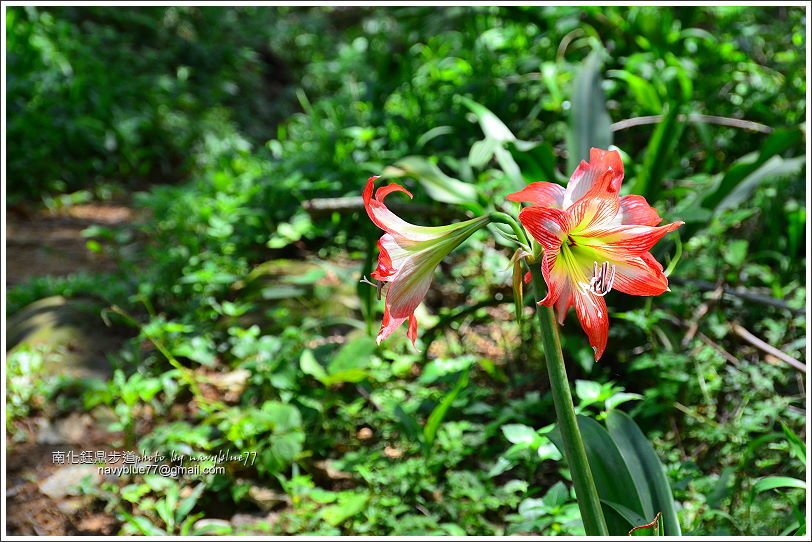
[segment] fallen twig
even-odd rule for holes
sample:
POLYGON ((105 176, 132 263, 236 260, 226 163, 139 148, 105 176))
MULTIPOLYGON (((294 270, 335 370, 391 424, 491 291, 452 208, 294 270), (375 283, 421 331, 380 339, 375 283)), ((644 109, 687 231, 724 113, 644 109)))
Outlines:
POLYGON ((720 345, 712 340, 703 333, 699 332, 696 335, 699 340, 705 344, 709 346, 715 350, 723 357, 732 364, 738 368, 739 361, 736 357, 731 354, 720 345))
MULTIPOLYGON (((355 196, 353 197, 325 198, 310 199, 302 202, 302 207, 313 217, 325 216, 334 212, 341 213, 347 213, 364 210, 364 203, 362 197, 355 196)), ((435 207, 427 205, 405 202, 387 201, 387 207, 394 212, 445 218, 464 218, 463 213, 452 207, 435 207)))
MULTIPOLYGON (((726 117, 707 115, 693 113, 688 115, 679 115, 677 119, 681 122, 706 123, 720 125, 764 133, 771 133, 774 129, 763 124, 751 121, 726 117)), ((637 126, 652 124, 656 124, 662 121, 664 115, 654 115, 650 116, 644 116, 627 119, 614 123, 610 126, 610 130, 614 132, 637 126)))
POLYGON ((710 309, 711 305, 717 301, 722 297, 724 290, 721 285, 718 285, 713 291, 711 298, 702 303, 697 310, 694 316, 689 323, 687 331, 680 344, 684 347, 687 346, 697 333, 700 322, 710 309))
MULTIPOLYGON (((724 294, 734 296, 761 304, 769 305, 778 308, 789 311, 795 314, 805 314, 805 308, 795 308, 791 307, 785 302, 779 299, 767 296, 756 294, 740 288, 733 288, 722 286, 724 294)), ((669 277, 669 281, 675 284, 682 285, 692 285, 702 290, 708 291, 712 291, 716 289, 717 285, 708 281, 696 279, 685 279, 678 277, 669 277)))
POLYGON ((730 327, 736 334, 754 346, 767 353, 787 363, 802 372, 807 372, 807 368, 805 364, 780 350, 765 342, 751 333, 736 322, 731 322, 730 327))
POLYGON ((355 386, 356 391, 366 399, 375 409, 379 411, 383 411, 383 409, 378 403, 374 401, 370 395, 364 388, 359 385, 355 386))
POLYGON ((674 402, 674 405, 677 409, 695 419, 701 423, 711 426, 719 430, 722 430, 722 426, 717 422, 688 407, 684 405, 679 402, 674 402))

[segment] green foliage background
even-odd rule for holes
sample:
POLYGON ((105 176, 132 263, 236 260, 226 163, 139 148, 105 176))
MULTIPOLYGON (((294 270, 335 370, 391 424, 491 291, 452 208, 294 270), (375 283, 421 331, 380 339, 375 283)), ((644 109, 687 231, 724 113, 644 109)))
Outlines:
MULTIPOLYGON (((139 7, 7 8, 7 199, 11 206, 34 206, 65 195, 126 199, 142 212, 133 227, 93 229, 86 234, 119 265, 112 275, 35 278, 8 291, 7 315, 46 295, 91 296, 111 322, 138 334, 113 355, 115 378, 66 386, 36 369, 53 353, 18 347, 9 356, 9 425, 36 412, 55 417, 67 409, 112 411, 125 448, 210 452, 223 449, 258 452, 256 465, 193 481, 141 478, 95 491, 122 522, 122 533, 203 532, 198 520, 266 509, 259 488, 279 495, 275 518, 249 531, 276 534, 577 534, 582 531, 564 464, 547 437, 552 410, 536 331, 513 318, 507 248, 493 231, 481 232, 443 264, 420 317, 423 354, 413 353, 400 334, 377 348, 371 338, 381 307, 360 277, 371 270, 377 232, 361 211, 310 216, 301 204, 309 199, 359 196, 365 179, 412 156, 424 167, 475 187, 475 197, 457 209, 505 208, 504 195, 526 181, 566 181, 583 147, 612 142, 624 154, 627 190, 646 195, 666 220, 686 220, 686 227, 656 248, 659 261, 673 265, 672 292, 654 299, 610 295, 610 348, 597 365, 573 315, 561 330, 581 413, 599 417, 622 404, 639 423, 666 464, 684 534, 778 534, 799 529, 806 490, 785 489, 781 499, 752 490, 768 474, 805 478, 805 463, 793 456, 780 424, 804 436, 806 395, 802 381, 787 364, 766 358, 732 331, 733 321, 801 361, 805 355, 806 187, 804 183, 806 87, 804 10, 798 7, 413 7, 391 8, 139 7), (234 373, 247 376, 238 398, 208 397, 196 383, 234 373), (776 299, 778 307, 730 295, 714 299, 705 282, 776 299), (466 99, 489 109, 515 137, 497 138, 466 99), (184 485, 199 487, 182 508, 183 516, 169 514, 184 485), (661 123, 608 125, 660 114, 661 123), (747 128, 720 124, 709 116, 748 121, 747 128)), ((419 202, 436 210, 410 220, 441 224, 449 206, 431 199, 432 175, 414 172, 402 179, 419 202)), ((216 533, 240 532, 240 527, 214 523, 216 533)))

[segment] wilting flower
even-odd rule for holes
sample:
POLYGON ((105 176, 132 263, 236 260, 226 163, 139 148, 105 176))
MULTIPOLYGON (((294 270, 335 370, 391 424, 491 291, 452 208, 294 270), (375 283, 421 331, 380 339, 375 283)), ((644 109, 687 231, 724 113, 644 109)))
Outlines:
POLYGON ((409 320, 407 335, 414 345, 417 334, 417 322, 414 311, 424 298, 431 283, 435 268, 444 257, 489 221, 487 216, 440 227, 428 227, 418 226, 405 221, 390 211, 384 203, 384 198, 392 192, 399 191, 413 197, 404 187, 393 183, 375 190, 374 183, 378 176, 369 178, 363 193, 365 208, 372 221, 385 232, 378 242, 380 252, 377 266, 371 277, 385 284, 386 299, 382 325, 377 337, 378 344, 387 337, 406 320, 409 320))
POLYGON ((590 162, 581 162, 565 188, 553 183, 536 182, 508 196, 508 200, 533 204, 521 210, 519 217, 522 224, 541 245, 543 252, 541 267, 548 289, 547 296, 539 303, 556 308, 558 320, 562 324, 569 307, 573 306, 598 360, 605 349, 608 333, 608 316, 604 296, 613 288, 624 293, 635 295, 658 295, 668 290, 668 282, 661 265, 648 252, 661 237, 682 225, 681 221, 658 227, 662 219, 643 197, 634 195, 618 196, 623 177, 623 165, 618 152, 593 148, 590 152, 590 162))

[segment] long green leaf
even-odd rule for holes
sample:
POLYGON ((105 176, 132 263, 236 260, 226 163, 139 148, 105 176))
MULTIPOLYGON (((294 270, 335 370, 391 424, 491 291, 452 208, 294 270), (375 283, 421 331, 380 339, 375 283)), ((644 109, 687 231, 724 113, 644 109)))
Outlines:
POLYGON ((632 189, 630 193, 642 195, 652 201, 658 199, 662 186, 662 182, 669 167, 682 134, 685 124, 677 120, 680 109, 677 105, 671 104, 661 120, 658 124, 646 149, 642 165, 638 170, 632 189))
POLYGON ((608 431, 617 445, 633 476, 636 489, 640 494, 649 494, 653 511, 645 517, 653 517, 654 513, 661 512, 664 531, 667 536, 677 536, 681 534, 671 489, 661 463, 653 448, 635 422, 626 414, 617 410, 613 410, 608 413, 606 421, 608 431))
POLYGON ((327 374, 324 368, 316 359, 311 349, 306 349, 301 353, 299 364, 303 373, 312 376, 322 382, 327 378, 327 374))
POLYGON ((727 209, 733 208, 737 206, 748 199, 756 189, 764 180, 794 173, 802 168, 805 163, 806 157, 802 156, 790 159, 784 159, 779 156, 773 156, 764 163, 758 168, 743 179, 739 183, 715 208, 715 213, 719 213, 727 209))
POLYGON ((644 78, 624 70, 609 70, 606 76, 613 77, 626 81, 636 101, 643 106, 648 114, 657 114, 661 112, 663 108, 662 103, 656 89, 652 83, 644 78))
POLYGON ((620 514, 630 525, 634 526, 646 523, 645 518, 635 511, 623 505, 602 499, 602 503, 610 507, 620 514))
POLYGON ((664 535, 662 523, 660 519, 662 515, 658 512, 651 522, 640 524, 632 529, 629 533, 630 536, 662 536, 664 535))
POLYGON ((329 364, 326 372, 331 375, 341 372, 354 369, 366 369, 376 348, 376 343, 371 337, 365 336, 361 336, 344 345, 329 364))
POLYGON ((753 494, 758 494, 772 489, 785 488, 795 488, 806 489, 806 481, 790 477, 782 476, 770 476, 768 477, 762 478, 755 483, 752 490, 753 494))
POLYGON ((195 488, 187 497, 183 499, 175 510, 175 516, 176 522, 182 522, 192 510, 206 488, 206 484, 202 482, 195 487, 195 488))
POLYGON ((714 209, 742 182, 772 157, 781 155, 791 148, 800 146, 803 140, 803 134, 798 128, 791 129, 777 129, 769 135, 761 146, 761 150, 757 153, 753 153, 739 159, 725 174, 717 189, 703 199, 702 206, 707 209, 714 209))
POLYGON ((805 467, 807 461, 806 456, 806 444, 783 423, 781 423, 782 429, 786 437, 790 447, 790 450, 794 456, 802 462, 805 467))
POLYGON ((331 526, 337 526, 354 516, 362 512, 366 506, 370 496, 365 493, 353 493, 347 492, 339 495, 337 504, 332 505, 322 508, 319 513, 320 517, 331 526))
POLYGON ((420 156, 408 156, 397 162, 394 167, 390 166, 384 169, 383 175, 389 177, 396 177, 409 176, 414 177, 434 200, 446 203, 457 204, 478 204, 478 193, 475 186, 448 176, 435 164, 420 156))
POLYGON ((399 421, 407 438, 417 441, 420 436, 420 427, 414 417, 404 411, 402 407, 399 404, 394 407, 393 412, 394 417, 399 421))
POLYGON ((469 373, 470 367, 463 371, 454 387, 442 400, 432 412, 429 417, 423 430, 424 442, 425 447, 428 448, 433 445, 437 430, 442 422, 449 408, 460 392, 468 385, 469 373))
POLYGON ((734 476, 736 471, 735 467, 727 467, 723 468, 718 480, 713 489, 707 498, 707 507, 712 510, 716 509, 720 509, 722 500, 727 497, 730 492, 730 483, 734 476))
POLYGON ((526 184, 519 167, 509 150, 500 145, 494 149, 494 154, 502 170, 511 182, 513 188, 520 191, 526 184))
POLYGON ((497 140, 490 138, 485 138, 485 139, 475 142, 472 146, 469 153, 469 162, 472 167, 477 168, 483 168, 493 157, 495 150, 500 144, 497 140))
POLYGON ((604 94, 601 86, 602 82, 601 75, 604 50, 600 48, 592 51, 585 60, 575 79, 571 103, 570 131, 568 135, 568 169, 567 174, 574 172, 581 160, 587 160, 589 156, 589 151, 591 147, 606 149, 612 144, 612 133, 610 129, 610 118, 606 107, 604 94))
POLYGON ((501 143, 509 141, 515 141, 516 137, 511 131, 497 116, 484 106, 466 97, 460 97, 461 102, 472 111, 476 117, 486 137, 492 139, 501 143))
MULTIPOLYGON (((631 474, 616 444, 606 429, 593 419, 578 415, 578 423, 582 436, 588 461, 602 506, 608 530, 610 535, 625 535, 635 525, 626 519, 623 514, 617 511, 615 503, 631 511, 639 517, 646 517, 640 497, 631 474)), ((563 443, 557 427, 548 435, 551 441, 563 452, 563 443)))
POLYGON ((494 156, 500 167, 511 182, 513 189, 520 190, 526 184, 522 172, 510 151, 506 147, 506 143, 511 143, 518 148, 524 150, 529 150, 535 147, 538 143, 518 140, 510 130, 497 116, 484 106, 465 97, 460 97, 461 101, 475 114, 485 136, 484 140, 474 144, 469 155, 469 160, 474 167, 481 167, 494 156))

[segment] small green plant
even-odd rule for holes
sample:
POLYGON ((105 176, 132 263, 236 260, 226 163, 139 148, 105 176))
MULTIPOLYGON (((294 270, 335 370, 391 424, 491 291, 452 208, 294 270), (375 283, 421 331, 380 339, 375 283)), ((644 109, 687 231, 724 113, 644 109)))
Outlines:
POLYGON ((204 517, 203 513, 191 514, 194 508, 206 488, 206 482, 200 482, 186 495, 181 498, 181 485, 173 479, 160 476, 146 475, 143 482, 127 485, 120 489, 121 500, 132 504, 139 512, 137 516, 125 510, 123 506, 119 508, 119 513, 125 522, 120 534, 156 536, 176 535, 185 536, 216 535, 230 534, 232 529, 219 525, 195 527, 195 522, 204 517))

